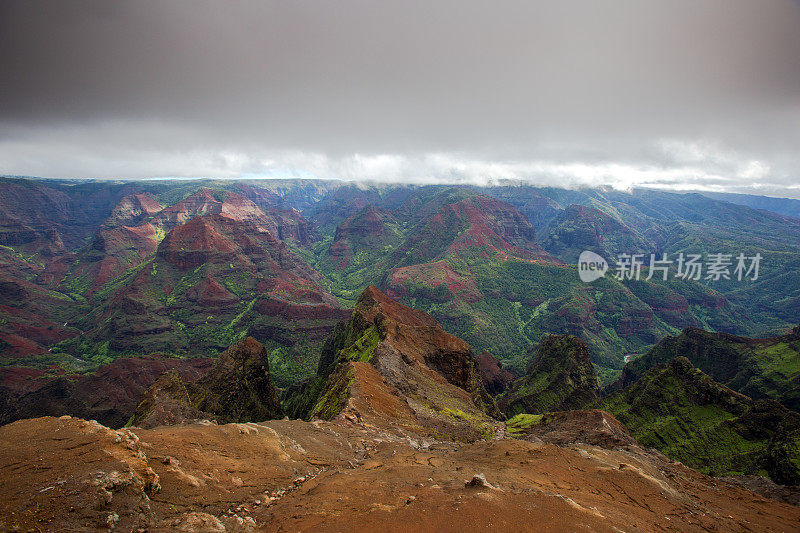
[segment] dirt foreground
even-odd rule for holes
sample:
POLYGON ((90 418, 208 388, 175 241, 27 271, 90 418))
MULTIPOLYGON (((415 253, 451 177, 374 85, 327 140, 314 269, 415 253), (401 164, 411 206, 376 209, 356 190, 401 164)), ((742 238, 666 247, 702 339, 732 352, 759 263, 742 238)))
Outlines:
POLYGON ((800 530, 800 508, 770 500, 652 456, 635 447, 609 449, 583 444, 564 446, 506 438, 465 444, 427 440, 336 422, 271 421, 258 424, 198 424, 150 429, 112 430, 90 421, 67 417, 22 420, 0 428, 0 531, 15 531, 432 531, 498 530, 503 531, 791 531, 800 530))

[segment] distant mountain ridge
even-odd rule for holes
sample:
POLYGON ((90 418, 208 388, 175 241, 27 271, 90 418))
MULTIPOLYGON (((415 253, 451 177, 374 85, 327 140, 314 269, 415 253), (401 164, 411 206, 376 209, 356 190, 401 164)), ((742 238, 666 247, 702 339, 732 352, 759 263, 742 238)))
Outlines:
POLYGON ((4 364, 50 374, 91 371, 123 355, 144 355, 154 352, 214 356, 248 334, 269 348, 275 382, 284 388, 314 374, 323 341, 370 283, 404 304, 423 310, 480 352, 487 351, 507 370, 522 375, 530 359, 529 350, 549 334, 574 334, 586 342, 603 386, 618 378, 626 356, 642 354, 666 336, 677 336, 687 326, 745 336, 772 335, 800 322, 800 226, 795 219, 697 195, 648 190, 574 189, 521 186, 476 187, 412 186, 308 180, 84 182, 4 179, 0 181, 0 265, 0 353, 4 364), (763 254, 762 269, 757 282, 621 282, 609 278, 587 285, 577 279, 573 256, 584 247, 612 256, 632 248, 675 254, 679 252, 763 254))
POLYGON ((800 218, 800 200, 796 199, 746 194, 711 192, 704 191, 700 193, 711 198, 749 207, 755 209, 760 209, 796 218, 800 218))

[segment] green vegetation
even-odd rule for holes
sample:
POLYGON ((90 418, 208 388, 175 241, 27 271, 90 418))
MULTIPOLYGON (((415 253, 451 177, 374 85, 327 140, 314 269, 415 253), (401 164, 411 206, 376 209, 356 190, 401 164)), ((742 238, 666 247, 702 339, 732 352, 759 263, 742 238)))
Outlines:
POLYGON ((568 335, 560 336, 551 335, 540 344, 526 374, 514 382, 510 389, 498 396, 497 401, 500 408, 508 416, 524 413, 540 414, 545 412, 584 408, 599 398, 599 387, 587 346, 577 337, 568 335))
POLYGON ((345 349, 340 354, 340 360, 364 362, 371 363, 372 361, 375 349, 381 341, 380 333, 375 325, 371 325, 364 333, 361 337, 356 340, 352 345, 345 349))
POLYGON ((343 408, 347 401, 350 387, 354 379, 354 373, 352 367, 346 364, 342 364, 327 380, 327 386, 322 395, 314 406, 309 415, 309 418, 319 417, 325 420, 329 420, 336 416, 343 408))
POLYGON ((800 373, 800 334, 796 329, 793 333, 770 339, 756 340, 705 331, 697 328, 689 328, 676 337, 666 337, 644 355, 626 365, 623 386, 632 383, 648 370, 658 364, 663 364, 680 355, 686 355, 692 363, 718 381, 753 398, 769 398, 780 402, 787 407, 800 412, 800 386, 796 385, 800 373))
POLYGON ((533 427, 537 425, 541 422, 543 415, 541 414, 534 414, 520 413, 507 420, 506 425, 506 434, 511 437, 517 437, 525 434, 533 427))
POLYGON ((711 475, 727 475, 758 474, 767 475, 777 482, 794 484, 800 481, 800 453, 795 445, 800 434, 800 415, 770 400, 752 400, 717 383, 691 364, 687 358, 679 357, 664 365, 658 365, 642 376, 638 382, 600 402, 598 407, 612 413, 629 428, 634 436, 642 445, 655 447, 669 457, 711 475))
MULTIPOLYGON (((101 360, 84 360, 76 358, 64 352, 55 351, 49 353, 30 356, 25 358, 25 367, 40 370, 44 370, 55 374, 59 369, 68 374, 83 374, 95 371, 105 361, 101 360)), ((0 362, 0 368, 5 367, 15 367, 19 366, 19 362, 12 359, 2 359, 0 362)), ((2 348, 2 342, 0 339, 0 348, 2 348)))
POLYGON ((127 270, 120 276, 104 284, 94 295, 94 299, 101 301, 106 299, 117 290, 131 280, 138 273, 149 266, 152 260, 151 260, 132 267, 127 270))

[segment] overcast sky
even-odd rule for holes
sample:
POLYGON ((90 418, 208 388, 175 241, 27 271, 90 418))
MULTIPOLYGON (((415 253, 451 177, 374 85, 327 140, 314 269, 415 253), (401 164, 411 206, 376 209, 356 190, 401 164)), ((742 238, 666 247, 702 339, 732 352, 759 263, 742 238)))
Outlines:
POLYGON ((432 181, 479 182, 513 179, 556 185, 655 186, 762 193, 800 198, 800 2, 790 0, 625 2, 379 1, 132 2, 0 1, 0 174, 64 177, 137 178, 164 176, 290 176, 424 182, 432 181))

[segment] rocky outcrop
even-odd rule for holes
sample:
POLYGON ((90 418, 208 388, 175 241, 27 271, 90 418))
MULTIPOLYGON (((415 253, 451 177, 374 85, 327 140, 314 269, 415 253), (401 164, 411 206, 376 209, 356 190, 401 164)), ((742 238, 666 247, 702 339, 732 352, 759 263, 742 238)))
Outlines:
POLYGON ((174 425, 196 420, 215 419, 214 415, 200 411, 192 406, 192 401, 185 383, 176 371, 170 371, 161 375, 155 383, 145 391, 137 405, 130 423, 138 427, 147 428, 174 425))
POLYGON ((677 357, 666 364, 653 367, 635 383, 603 400, 600 407, 611 412, 625 424, 640 443, 658 449, 669 457, 712 475, 749 475, 765 473, 778 484, 800 485, 800 452, 796 444, 800 434, 800 415, 771 400, 754 400, 717 382, 697 368, 686 357, 677 357))
POLYGON ((268 353, 264 345, 252 338, 248 337, 222 353, 215 362, 211 370, 192 387, 193 403, 201 410, 215 414, 223 421, 258 421, 284 417, 277 391, 271 380, 268 353))
POLYGON ((630 434, 627 428, 610 413, 600 410, 591 409, 587 410, 560 411, 545 413, 541 415, 519 415, 507 421, 508 434, 514 437, 541 441, 561 446, 582 443, 607 449, 617 449, 621 447, 639 447, 638 443, 630 434))
POLYGON ((599 399, 599 385, 590 358, 589 349, 583 341, 572 335, 550 335, 539 344, 533 359, 529 364, 525 375, 514 382, 510 389, 498 398, 499 407, 509 416, 520 413, 538 414, 553 411, 560 411, 584 408, 599 399))
POLYGON ((194 269, 214 259, 216 262, 236 261, 238 249, 233 239, 227 237, 224 227, 236 228, 227 219, 219 215, 198 216, 183 224, 178 226, 167 234, 158 247, 158 255, 166 261, 184 272, 194 269))
POLYGON ((264 346, 254 339, 248 337, 222 353, 207 374, 195 382, 184 382, 176 372, 164 373, 143 395, 129 424, 140 427, 150 427, 179 424, 201 419, 210 419, 222 422, 246 422, 281 418, 283 413, 278 394, 270 375, 268 353, 264 346))
POLYGON ((797 327, 787 334, 763 339, 755 339, 718 332, 710 332, 694 327, 688 327, 677 337, 667 336, 641 357, 626 364, 620 379, 610 390, 617 390, 632 385, 652 367, 666 363, 678 356, 686 357, 694 365, 717 381, 737 391, 757 399, 773 399, 796 411, 800 411, 800 367, 791 362, 800 359, 800 335, 797 327))
POLYGON ((486 432, 492 432, 495 424, 491 416, 501 416, 483 386, 470 347, 463 341, 445 332, 439 323, 426 313, 401 305, 372 286, 362 291, 348 323, 337 328, 323 349, 317 377, 294 391, 287 401, 291 413, 303 417, 346 418, 384 427, 398 426, 424 433, 434 433, 452 438, 473 440, 486 432))
POLYGON ((494 395, 500 394, 504 391, 513 383, 515 376, 510 372, 502 367, 502 363, 493 356, 488 351, 483 351, 476 359, 478 370, 481 376, 482 383, 489 394, 494 395))

